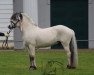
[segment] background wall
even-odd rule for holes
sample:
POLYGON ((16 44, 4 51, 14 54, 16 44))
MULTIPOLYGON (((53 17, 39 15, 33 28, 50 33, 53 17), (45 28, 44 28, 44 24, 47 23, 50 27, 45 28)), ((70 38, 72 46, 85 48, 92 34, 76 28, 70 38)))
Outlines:
POLYGON ((50 27, 50 0, 38 0, 38 26, 42 28, 50 27))
POLYGON ((23 12, 28 14, 34 21, 37 25, 38 23, 38 0, 23 0, 23 12))
POLYGON ((94 0, 89 0, 88 3, 89 1, 88 5, 89 11, 88 12, 88 16, 89 28, 88 26, 89 32, 88 31, 89 35, 89 37, 88 35, 89 39, 89 48, 94 48, 94 0))

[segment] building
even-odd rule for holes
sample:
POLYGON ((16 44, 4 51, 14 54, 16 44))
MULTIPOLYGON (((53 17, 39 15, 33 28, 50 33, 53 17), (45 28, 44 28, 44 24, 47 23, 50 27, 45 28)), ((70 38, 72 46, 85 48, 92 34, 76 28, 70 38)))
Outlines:
MULTIPOLYGON (((39 27, 46 28, 44 27, 49 27, 54 25, 61 24, 65 25, 71 28, 75 31, 77 39, 78 47, 81 48, 94 48, 94 24, 93 26, 94 22, 94 13, 93 15, 94 9, 94 0, 6 0, 6 1, 10 1, 13 6, 12 9, 13 7, 13 12, 24 12, 28 14, 28 15, 32 17, 35 22, 35 23, 39 25, 39 27)), ((22 49, 23 47, 22 41, 21 34, 19 29, 15 29, 14 32, 14 41, 15 49, 22 49)), ((62 46, 58 45, 54 45, 56 46, 52 46, 52 48, 59 48, 62 46)), ((0 25, 0 29, 2 29, 1 27, 0 25)), ((5 0, 0 0, 3 1, 5 0)), ((8 3, 10 2, 6 2, 8 3)), ((2 5, 1 3, 0 5, 2 5)), ((1 6, 0 8, 1 10, 1 6)), ((13 37, 13 34, 12 35, 13 37)))

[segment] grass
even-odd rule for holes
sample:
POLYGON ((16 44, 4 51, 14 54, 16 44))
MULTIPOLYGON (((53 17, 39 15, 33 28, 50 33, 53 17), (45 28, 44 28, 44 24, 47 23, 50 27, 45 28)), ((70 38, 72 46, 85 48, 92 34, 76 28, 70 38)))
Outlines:
MULTIPOLYGON (((49 60, 54 60, 62 62, 64 64, 63 67, 63 73, 62 73, 60 68, 57 69, 57 74, 55 75, 94 75, 94 51, 90 50, 85 50, 79 51, 79 65, 77 69, 66 69, 67 60, 66 59, 66 53, 63 51, 52 51, 54 50, 50 51, 49 50, 47 51, 36 51, 36 56, 38 68, 37 70, 29 70, 29 63, 28 52, 26 51, 0 51, 0 75, 43 75, 43 71, 45 71, 41 68, 43 68, 43 64, 45 65, 48 61, 49 60)), ((54 67, 57 66, 55 63, 54 67)))

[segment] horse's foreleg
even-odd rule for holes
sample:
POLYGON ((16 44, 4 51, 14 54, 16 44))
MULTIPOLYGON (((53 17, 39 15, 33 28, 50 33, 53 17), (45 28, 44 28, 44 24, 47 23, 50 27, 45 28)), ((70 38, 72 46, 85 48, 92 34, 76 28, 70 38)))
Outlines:
POLYGON ((29 45, 29 52, 30 64, 30 70, 32 67, 33 70, 37 69, 35 59, 35 47, 31 45, 29 45))

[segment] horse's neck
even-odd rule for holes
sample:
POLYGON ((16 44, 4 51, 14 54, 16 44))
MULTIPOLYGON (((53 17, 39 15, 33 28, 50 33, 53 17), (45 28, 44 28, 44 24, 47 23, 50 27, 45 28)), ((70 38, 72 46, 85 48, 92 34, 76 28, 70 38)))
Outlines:
POLYGON ((24 13, 22 13, 23 17, 24 20, 29 22, 30 23, 35 24, 35 23, 32 19, 31 17, 24 13))
POLYGON ((29 30, 33 30, 39 27, 36 25, 35 24, 33 21, 29 20, 25 17, 23 17, 23 20, 20 27, 22 32, 24 33, 28 31, 29 30))

